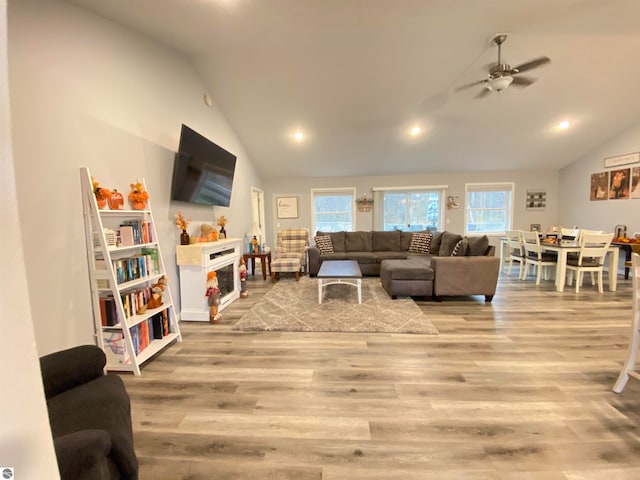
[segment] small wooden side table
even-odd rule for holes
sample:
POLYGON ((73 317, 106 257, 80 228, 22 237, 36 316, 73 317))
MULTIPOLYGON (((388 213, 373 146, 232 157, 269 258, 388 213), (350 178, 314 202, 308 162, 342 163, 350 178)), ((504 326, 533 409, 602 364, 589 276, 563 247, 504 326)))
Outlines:
POLYGON ((249 269, 249 263, 251 266, 251 272, 252 276, 255 275, 255 268, 256 258, 260 259, 262 267, 262 272, 263 280, 267 280, 267 266, 268 268, 269 277, 271 274, 271 250, 267 250, 261 253, 244 253, 243 256, 244 260, 247 265, 247 269, 249 269))

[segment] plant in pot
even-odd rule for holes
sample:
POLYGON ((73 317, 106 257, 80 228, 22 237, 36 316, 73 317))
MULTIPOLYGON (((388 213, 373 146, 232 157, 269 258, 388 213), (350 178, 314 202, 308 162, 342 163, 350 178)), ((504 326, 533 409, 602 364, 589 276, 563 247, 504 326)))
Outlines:
POLYGON ((189 245, 190 239, 189 235, 187 231, 187 228, 191 220, 190 218, 185 218, 180 211, 175 214, 175 221, 177 228, 181 229, 180 242, 181 245, 189 245))
POLYGON ((132 208, 136 210, 142 210, 146 208, 148 197, 149 199, 148 193, 141 182, 138 182, 130 184, 131 189, 129 194, 128 199, 131 203, 132 208))

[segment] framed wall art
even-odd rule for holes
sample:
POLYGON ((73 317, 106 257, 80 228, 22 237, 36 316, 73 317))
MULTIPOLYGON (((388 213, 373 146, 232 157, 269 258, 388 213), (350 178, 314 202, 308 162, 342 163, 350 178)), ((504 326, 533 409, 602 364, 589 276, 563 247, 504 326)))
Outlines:
POLYGON ((631 170, 631 187, 630 198, 640 198, 640 167, 633 167, 631 170))
POLYGON ((631 168, 625 168, 623 169, 613 170, 610 172, 609 183, 609 199, 629 199, 629 194, 631 179, 631 168))
POLYGON ((298 197, 276 197, 276 203, 277 219, 289 219, 298 218, 298 197))
POLYGON ((546 191, 540 190, 527 190, 526 205, 527 210, 543 210, 546 206, 546 191))
POLYGON ((599 172, 591 175, 590 196, 590 200, 593 201, 605 200, 608 199, 609 177, 609 172, 599 172))

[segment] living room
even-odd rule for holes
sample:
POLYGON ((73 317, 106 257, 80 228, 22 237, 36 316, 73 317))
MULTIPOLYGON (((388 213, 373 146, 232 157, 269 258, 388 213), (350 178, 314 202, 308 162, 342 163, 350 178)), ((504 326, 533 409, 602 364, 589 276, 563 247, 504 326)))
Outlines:
MULTIPOLYGON (((263 189, 266 203, 266 242, 273 245, 276 228, 273 198, 282 195, 299 196, 300 222, 288 221, 281 226, 310 226, 310 189, 316 188, 354 187, 359 194, 377 187, 417 185, 448 185, 448 191, 463 196, 465 182, 515 182, 514 227, 528 229, 531 224, 549 225, 564 224, 611 231, 616 224, 626 224, 629 232, 640 231, 635 201, 590 202, 588 194, 591 174, 604 170, 602 159, 639 150, 640 126, 636 121, 561 169, 504 169, 493 171, 421 173, 412 175, 346 176, 307 179, 283 177, 264 179, 228 121, 215 107, 216 97, 189 60, 179 53, 125 27, 66 2, 22 0, 7 2, 8 82, 14 162, 8 163, 6 169, 15 169, 18 222, 24 259, 24 281, 4 289, 3 304, 13 302, 17 291, 30 293, 27 306, 15 313, 27 313, 33 322, 33 335, 26 326, 24 352, 40 355, 93 340, 80 193, 79 167, 87 165, 104 186, 125 188, 139 178, 144 178, 150 191, 156 218, 161 220, 159 230, 169 271, 177 272, 172 246, 177 244, 178 233, 172 220, 179 207, 170 203, 168 192, 181 123, 189 124, 239 156, 230 208, 183 210, 196 221, 213 222, 215 216, 224 214, 229 220, 229 236, 242 237, 251 230, 251 187, 263 189), (546 188, 547 209, 529 212, 524 205, 527 189, 546 188), (215 106, 208 107, 203 101, 203 93, 210 93, 215 106)), ((457 232, 464 231, 464 208, 447 211, 446 229, 457 232)), ((372 214, 359 213, 356 219, 357 229, 367 230, 373 228, 372 214)), ((178 298, 178 281, 169 282, 174 298, 178 298)), ((629 39, 630 51, 636 52, 636 39, 629 39)), ((33 363, 23 352, 17 357, 33 363)), ((626 101, 637 106, 637 97, 626 101)))

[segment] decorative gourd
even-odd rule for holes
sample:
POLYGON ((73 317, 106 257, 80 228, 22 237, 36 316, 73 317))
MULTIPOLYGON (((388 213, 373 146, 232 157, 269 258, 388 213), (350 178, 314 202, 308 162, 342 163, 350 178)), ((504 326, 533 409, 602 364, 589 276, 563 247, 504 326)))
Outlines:
POLYGON ((112 194, 108 197, 108 201, 110 209, 115 210, 119 210, 123 209, 124 202, 123 195, 115 189, 110 193, 112 194))

